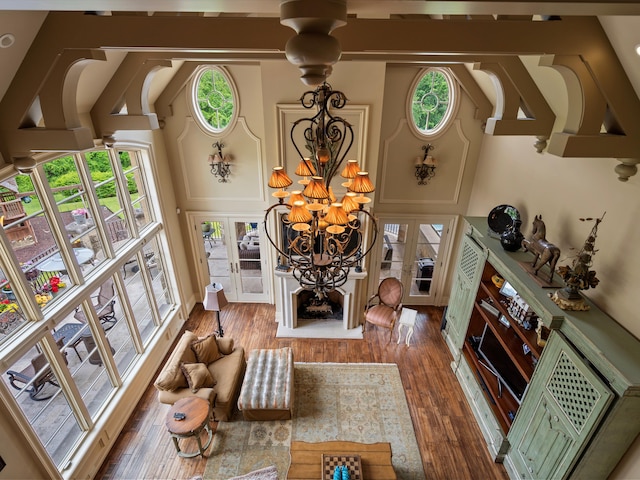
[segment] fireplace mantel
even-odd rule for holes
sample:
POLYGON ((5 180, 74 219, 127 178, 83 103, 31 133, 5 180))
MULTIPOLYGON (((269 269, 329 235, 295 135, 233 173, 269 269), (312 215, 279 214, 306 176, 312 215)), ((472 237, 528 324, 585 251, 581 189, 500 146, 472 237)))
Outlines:
MULTIPOLYGON (((286 328, 296 328, 297 324, 298 297, 298 293, 303 290, 291 271, 285 272, 276 270, 274 274, 279 287, 276 298, 276 321, 286 328)), ((360 326, 360 314, 357 307, 359 304, 359 283, 367 277, 367 272, 356 272, 352 270, 349 274, 347 282, 335 290, 343 294, 343 329, 350 329, 360 326)))

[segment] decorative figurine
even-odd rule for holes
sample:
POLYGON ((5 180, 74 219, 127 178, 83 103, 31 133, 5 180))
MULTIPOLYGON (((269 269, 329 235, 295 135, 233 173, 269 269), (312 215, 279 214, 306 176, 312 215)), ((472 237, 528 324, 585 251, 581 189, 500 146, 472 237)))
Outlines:
MULTIPOLYGON (((596 219, 593 227, 583 246, 574 259, 572 266, 562 266, 558 268, 558 274, 564 281, 566 286, 556 291, 551 298, 558 306, 564 310, 586 311, 591 307, 585 303, 584 298, 580 295, 579 290, 586 290, 590 288, 594 288, 599 284, 599 280, 596 276, 596 272, 590 269, 593 261, 593 257, 597 251, 595 248, 598 227, 604 217, 605 213, 601 217, 596 219)), ((581 218, 580 221, 593 221, 593 218, 581 218)))
POLYGON ((533 229, 531 239, 522 239, 522 246, 525 250, 534 254, 535 258, 531 266, 532 273, 537 276, 539 270, 548 262, 550 271, 548 283, 552 285, 555 267, 561 252, 559 248, 546 240, 546 228, 541 215, 537 215, 533 222, 533 229))

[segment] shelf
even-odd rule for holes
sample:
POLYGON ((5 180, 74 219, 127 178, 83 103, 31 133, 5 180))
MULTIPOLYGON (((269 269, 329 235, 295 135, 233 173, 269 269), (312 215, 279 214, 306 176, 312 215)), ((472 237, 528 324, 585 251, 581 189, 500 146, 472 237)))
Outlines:
POLYGON ((522 342, 526 343, 536 358, 539 358, 542 352, 542 347, 538 346, 537 341, 537 333, 533 330, 525 330, 508 312, 505 307, 500 301, 503 297, 492 282, 485 282, 484 280, 479 284, 486 295, 493 299, 493 304, 509 321, 516 334, 519 336, 522 342))
POLYGON ((501 388, 502 396, 499 395, 500 389, 498 383, 498 379, 483 366, 473 348, 466 339, 463 348, 463 353, 476 376, 478 376, 481 386, 484 385, 482 389, 497 420, 505 433, 509 431, 512 421, 509 415, 510 411, 514 417, 519 405, 516 400, 506 388, 501 388))
POLYGON ((529 383, 534 369, 534 365, 531 354, 525 355, 522 346, 523 345, 522 338, 518 335, 513 322, 511 327, 506 327, 488 312, 487 312, 476 302, 475 308, 489 326, 516 366, 518 370, 529 383))

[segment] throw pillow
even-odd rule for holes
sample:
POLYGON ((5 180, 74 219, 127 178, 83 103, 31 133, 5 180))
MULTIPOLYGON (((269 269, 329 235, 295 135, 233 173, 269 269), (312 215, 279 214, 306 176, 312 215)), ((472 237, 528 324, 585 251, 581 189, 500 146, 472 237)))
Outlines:
POLYGON ((173 391, 179 388, 184 388, 188 386, 185 376, 177 365, 174 367, 165 367, 158 376, 154 384, 159 390, 168 391, 173 391))
POLYGON ((188 382, 189 387, 194 394, 201 388, 206 387, 213 387, 216 383, 209 371, 204 363, 195 363, 189 364, 181 363, 181 369, 188 382))
POLYGON ((222 357, 222 355, 219 350, 215 335, 213 334, 201 339, 191 342, 191 347, 195 354, 197 362, 207 365, 217 360, 222 357))

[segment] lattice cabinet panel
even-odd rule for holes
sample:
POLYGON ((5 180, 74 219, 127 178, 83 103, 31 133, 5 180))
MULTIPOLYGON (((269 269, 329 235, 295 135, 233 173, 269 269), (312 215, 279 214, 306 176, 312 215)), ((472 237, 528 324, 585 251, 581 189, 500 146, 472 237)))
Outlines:
POLYGON ((446 316, 447 324, 445 328, 445 336, 452 351, 459 351, 463 343, 475 297, 475 292, 479 285, 481 273, 485 263, 486 254, 472 238, 465 236, 462 242, 453 285, 449 300, 446 316))
POLYGON ((529 387, 528 397, 538 399, 534 402, 525 402, 520 409, 507 438, 512 446, 510 457, 521 479, 564 478, 569 474, 574 462, 588 441, 613 397, 609 388, 572 348, 559 332, 554 331, 551 336, 543 354, 544 361, 536 371, 529 387))

